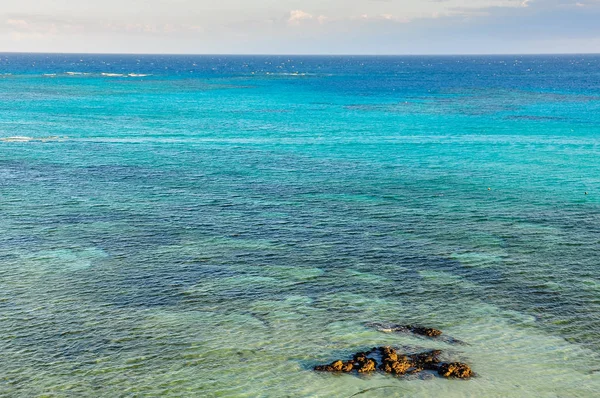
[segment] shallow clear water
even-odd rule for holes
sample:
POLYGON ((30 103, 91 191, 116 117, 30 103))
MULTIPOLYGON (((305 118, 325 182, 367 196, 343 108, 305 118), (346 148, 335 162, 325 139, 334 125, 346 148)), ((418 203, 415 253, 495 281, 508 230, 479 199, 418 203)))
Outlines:
POLYGON ((600 387, 600 260, 600 56, 488 57, 194 57, 0 54, 0 396, 349 396, 367 390, 362 396, 561 396, 594 396, 600 387), (315 374, 311 367, 378 344, 445 349, 447 359, 469 362, 479 376, 467 382, 431 379, 315 374), (406 335, 384 334, 366 326, 368 322, 418 323, 437 328, 469 344, 457 346, 406 335))

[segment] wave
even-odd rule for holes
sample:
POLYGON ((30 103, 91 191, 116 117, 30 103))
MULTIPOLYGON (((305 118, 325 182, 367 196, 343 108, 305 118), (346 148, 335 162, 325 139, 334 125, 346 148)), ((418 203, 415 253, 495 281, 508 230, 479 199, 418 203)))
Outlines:
POLYGON ((0 138, 0 141, 9 142, 28 142, 34 140, 34 138, 33 137, 21 136, 14 136, 10 137, 4 137, 0 138))
MULTIPOLYGON (((151 74, 131 73, 119 73, 105 72, 99 73, 79 72, 75 72, 69 71, 64 73, 64 75, 71 76, 87 76, 118 77, 143 77, 152 76, 151 74)), ((48 74, 43 74, 43 76, 57 76, 53 73, 46 73, 48 74)))
POLYGON ((283 72, 279 73, 270 73, 274 75, 285 76, 307 76, 312 75, 307 73, 293 72, 288 72, 286 73, 283 72))
MULTIPOLYGON (((265 75, 274 76, 296 77, 324 77, 334 76, 331 74, 321 74, 317 73, 301 72, 264 72, 265 75)), ((256 74, 261 72, 251 72, 252 74, 256 74)))
POLYGON ((56 136, 38 137, 20 136, 19 136, 12 136, 8 137, 0 137, 0 141, 5 142, 27 142, 38 141, 43 142, 54 141, 58 141, 63 140, 67 138, 66 136, 62 137, 56 136))

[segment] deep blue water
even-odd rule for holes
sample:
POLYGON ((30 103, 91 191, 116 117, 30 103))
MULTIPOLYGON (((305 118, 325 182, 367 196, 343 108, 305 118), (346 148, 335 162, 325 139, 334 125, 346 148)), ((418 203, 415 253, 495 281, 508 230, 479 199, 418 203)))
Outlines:
POLYGON ((158 396, 347 396, 376 386, 370 396, 592 396, 600 386, 598 361, 600 352, 600 56, 360 57, 86 55, 0 54, 0 396, 158 396), (469 361, 480 376, 469 382, 322 375, 311 372, 312 365, 382 343, 446 349, 450 359, 469 361), (419 323, 437 327, 471 345, 456 347, 408 336, 383 334, 365 325, 370 322, 419 323))

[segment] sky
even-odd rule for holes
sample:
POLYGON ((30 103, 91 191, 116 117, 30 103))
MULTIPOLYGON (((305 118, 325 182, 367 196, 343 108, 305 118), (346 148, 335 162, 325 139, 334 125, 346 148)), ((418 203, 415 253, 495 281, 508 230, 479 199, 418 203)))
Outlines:
POLYGON ((475 54, 600 53, 600 0, 102 0, 1 0, 0 15, 0 52, 146 53, 209 54, 475 54))

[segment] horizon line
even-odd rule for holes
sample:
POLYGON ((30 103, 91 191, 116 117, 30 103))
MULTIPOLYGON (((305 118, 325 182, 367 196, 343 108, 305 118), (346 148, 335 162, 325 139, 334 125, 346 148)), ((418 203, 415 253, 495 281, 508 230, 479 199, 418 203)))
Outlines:
POLYGON ((367 57, 401 57, 438 56, 442 57, 463 56, 548 56, 591 55, 600 55, 600 52, 592 52, 552 53, 548 52, 532 53, 521 52, 513 53, 385 53, 381 54, 373 53, 341 53, 337 54, 317 53, 159 53, 111 52, 68 52, 52 51, 48 52, 40 51, 0 51, 0 54, 16 54, 23 55, 27 54, 52 55, 120 55, 143 56, 244 56, 294 56, 299 57, 303 56, 308 57, 356 57, 360 56, 367 57))

